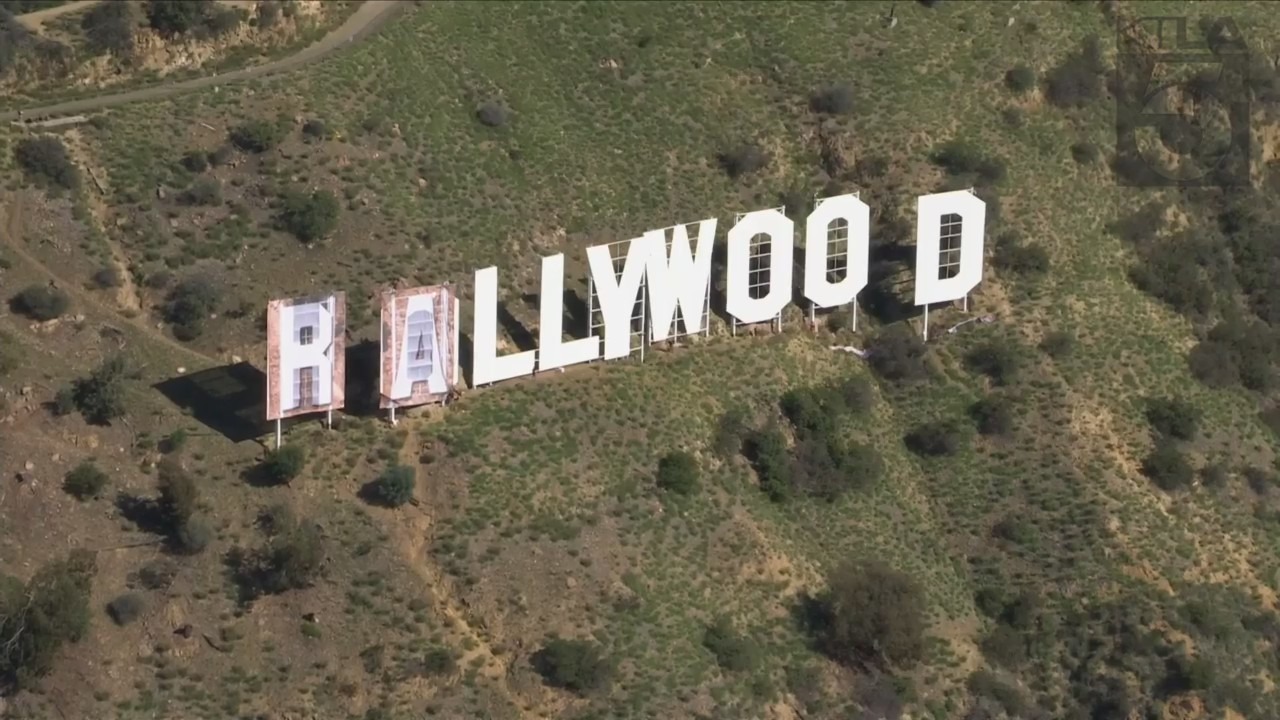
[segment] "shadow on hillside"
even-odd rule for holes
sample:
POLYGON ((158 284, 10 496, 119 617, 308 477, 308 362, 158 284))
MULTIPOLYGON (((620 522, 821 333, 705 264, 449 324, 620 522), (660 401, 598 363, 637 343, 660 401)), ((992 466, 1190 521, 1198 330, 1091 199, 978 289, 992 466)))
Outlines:
POLYGON ((344 407, 342 412, 347 416, 364 417, 376 415, 379 411, 380 390, 379 386, 380 374, 379 365, 381 358, 379 343, 369 340, 363 340, 354 344, 349 344, 345 351, 344 407))
POLYGON ((524 324, 519 321, 509 310, 506 303, 499 301, 497 309, 497 315, 499 324, 517 347, 520 352, 535 350, 537 346, 537 340, 524 324))
POLYGON ((153 386, 171 402, 190 413, 192 417, 234 443, 256 438, 269 431, 265 417, 266 377, 263 372, 246 361, 167 379, 153 386))

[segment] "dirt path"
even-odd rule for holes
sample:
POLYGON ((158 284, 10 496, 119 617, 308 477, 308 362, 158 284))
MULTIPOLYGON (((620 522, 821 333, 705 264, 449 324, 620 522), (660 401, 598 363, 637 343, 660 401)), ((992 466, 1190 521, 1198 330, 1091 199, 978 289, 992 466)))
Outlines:
MULTIPOLYGON (((449 619, 454 633, 471 641, 472 649, 462 653, 457 662, 459 667, 468 667, 476 657, 484 658, 483 673, 508 700, 521 718, 541 717, 526 710, 527 703, 508 685, 509 662, 492 651, 492 644, 483 628, 475 627, 464 604, 452 595, 450 581, 430 556, 429 545, 433 520, 426 505, 416 504, 417 513, 408 505, 405 512, 389 519, 388 533, 400 536, 400 546, 407 557, 408 564, 423 581, 437 613, 449 619)), ((409 429, 406 441, 400 452, 399 463, 409 467, 418 467, 419 434, 415 429, 423 423, 429 423, 443 417, 443 413, 433 412, 428 416, 401 420, 409 429)))
MULTIPOLYGON (((317 42, 293 55, 276 61, 223 74, 201 77, 170 84, 68 101, 41 107, 23 108, 21 111, 27 119, 39 119, 47 116, 83 113, 133 102, 161 99, 194 90, 264 77, 296 69, 321 60, 373 34, 411 3, 394 0, 366 0, 363 4, 339 27, 317 42)), ((0 112, 0 122, 18 119, 18 111, 0 112)))
POLYGON ((142 306, 127 258, 123 250, 109 233, 111 212, 103 198, 107 181, 105 169, 93 160, 92 155, 78 129, 71 129, 64 134, 71 158, 90 176, 94 187, 86 189, 85 198, 94 224, 108 248, 112 263, 119 275, 121 285, 117 289, 117 301, 124 310, 135 313, 141 312, 142 306))
POLYGON ((16 20, 35 33, 39 33, 45 23, 63 15, 83 11, 101 0, 76 0, 65 4, 16 16, 16 20))
MULTIPOLYGON (((3 241, 15 255, 49 279, 76 301, 84 308, 101 307, 102 303, 87 294, 78 284, 64 280, 28 251, 23 244, 22 205, 23 199, 20 193, 12 191, 9 195, 8 214, 3 241)), ((144 316, 128 317, 112 309, 106 308, 115 321, 132 325, 150 339, 163 344, 198 362, 194 369, 223 364, 220 360, 188 347, 150 326, 144 316)))

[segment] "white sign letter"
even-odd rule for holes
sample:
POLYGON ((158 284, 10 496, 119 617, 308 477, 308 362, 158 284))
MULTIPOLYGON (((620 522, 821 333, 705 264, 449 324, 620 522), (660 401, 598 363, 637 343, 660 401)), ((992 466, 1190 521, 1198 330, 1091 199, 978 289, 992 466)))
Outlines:
POLYGON ((857 295, 867 284, 868 268, 870 207, 851 193, 823 199, 807 218, 804 278, 804 295, 820 309, 845 305, 855 300, 857 295), (846 275, 841 281, 833 283, 828 280, 827 265, 832 226, 838 228, 842 223, 846 240, 846 275))
POLYGON ((698 222, 697 249, 692 251, 686 224, 673 227, 670 254, 666 252, 666 230, 657 230, 646 233, 643 239, 650 244, 646 271, 646 287, 651 322, 651 337, 653 341, 666 340, 674 328, 675 312, 678 306, 686 334, 701 332, 708 296, 712 258, 717 220, 713 218, 698 222))
POLYGON ((967 190, 961 190, 920 196, 917 201, 917 251, 915 275, 915 306, 960 300, 974 289, 982 280, 986 206, 982 200, 967 190))
POLYGON ((775 208, 747 213, 728 233, 726 310, 741 323, 747 324, 767 322, 776 317, 791 300, 794 239, 794 223, 775 208), (758 235, 765 235, 769 254, 768 267, 769 287, 766 295, 754 299, 751 294, 751 240, 758 235))
POLYGON ((540 342, 538 352, 538 367, 542 371, 590 361, 599 357, 600 347, 599 338, 594 336, 564 342, 562 338, 563 332, 563 316, 564 254, 542 257, 540 308, 540 342))
POLYGON ((531 374, 534 369, 537 351, 527 351, 499 357, 497 351, 498 269, 493 266, 476 271, 475 278, 473 368, 473 383, 480 385, 531 374))
POLYGON ((621 278, 615 276, 612 257, 608 245, 600 245, 588 248, 587 253, 591 276, 604 322, 604 358, 608 360, 626 357, 630 352, 631 321, 641 282, 644 278, 651 243, 642 238, 630 240, 621 278))

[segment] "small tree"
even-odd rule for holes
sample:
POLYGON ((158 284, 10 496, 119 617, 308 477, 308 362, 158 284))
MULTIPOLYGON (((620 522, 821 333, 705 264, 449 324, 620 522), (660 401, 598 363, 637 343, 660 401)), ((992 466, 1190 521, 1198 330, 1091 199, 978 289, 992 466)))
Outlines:
POLYGON ((38 183, 49 184, 69 190, 75 189, 79 183, 79 173, 62 141, 54 135, 44 135, 20 139, 15 146, 14 155, 16 161, 30 179, 38 183))
POLYGON ((209 155, 211 154, 201 150, 193 150, 186 153, 180 162, 183 167, 189 171, 195 173, 202 173, 209 167, 209 155))
POLYGON ((240 572, 240 579, 251 593, 277 593, 308 586, 318 574, 323 564, 324 552, 321 536, 316 526, 309 523, 302 523, 272 538, 268 544, 248 557, 240 572))
POLYGON ((875 339, 869 360, 873 369, 885 379, 901 382, 924 379, 928 374, 925 363, 926 347, 920 337, 905 326, 895 325, 883 332, 875 339))
POLYGON ((416 482, 416 473, 413 467, 401 465, 393 465, 383 472, 372 484, 370 496, 373 501, 389 507, 398 507, 404 505, 412 499, 416 482))
POLYGON ((301 241, 308 243, 325 238, 336 229, 339 212, 339 205, 334 195, 327 191, 319 191, 308 194, 303 192, 291 191, 285 195, 280 216, 281 226, 301 241))
POLYGON ((1021 364, 1019 357, 1015 350, 1009 343, 994 340, 983 343, 969 352, 966 356, 966 362, 970 369, 988 376, 995 384, 1004 385, 1014 381, 1021 364))
POLYGON ((496 100, 490 100, 481 104, 476 111, 476 117, 485 126, 494 128, 506 125, 510 117, 510 112, 504 104, 496 100))
POLYGON ((854 108, 854 100, 852 88, 846 84, 835 84, 823 88, 817 91, 811 96, 810 105, 815 112, 836 115, 850 114, 854 108))
POLYGON ((612 664, 605 658, 599 645, 590 641, 559 639, 549 639, 531 658, 533 666, 548 684, 566 689, 578 694, 585 694, 590 691, 604 689, 610 684, 613 672, 612 664))
POLYGON ((697 461, 690 453, 682 451, 675 451, 661 458, 658 464, 656 483, 661 490, 679 495, 691 495, 697 491, 699 484, 699 469, 697 461))
POLYGON ((66 643, 79 641, 88 630, 91 616, 89 602, 92 579, 96 571, 93 552, 75 549, 66 559, 52 562, 39 569, 25 587, 15 579, 0 574, 0 637, 6 640, 0 643, 0 678, 15 679, 20 687, 49 672, 60 648, 66 643))
POLYGON ((88 46, 97 53, 109 53, 123 59, 132 58, 134 50, 134 31, 137 20, 132 2, 104 2, 96 4, 83 15, 81 24, 88 46))
POLYGON ((921 424, 912 429, 904 438, 907 447, 916 454, 924 456, 940 456, 953 454, 961 448, 966 438, 965 433, 956 422, 948 421, 936 421, 921 424))
POLYGON ((721 616, 705 630, 703 644, 715 657, 719 666, 728 671, 736 672, 752 670, 759 665, 761 658, 760 648, 754 641, 737 631, 727 616, 721 616))
POLYGON ((69 297, 62 290, 44 285, 33 285, 25 288, 11 299, 11 309, 32 319, 43 322, 55 319, 61 316, 68 310, 70 303, 69 297))
POLYGON ((976 402, 969 408, 969 413, 974 422, 978 432, 984 435, 1003 435, 1009 433, 1013 428, 1013 416, 1009 401, 1002 397, 983 397, 976 402))
POLYGON ((302 446, 294 444, 286 444, 269 453, 263 465, 264 470, 269 478, 276 483, 288 483, 294 479, 301 473, 306 461, 306 453, 302 446))
POLYGON ((198 178, 181 196, 182 202, 189 205, 204 206, 219 205, 222 201, 222 184, 217 178, 207 176, 198 178))
POLYGON ((244 123, 232 129, 229 134, 229 138, 235 146, 246 152, 261 154, 271 150, 283 140, 285 135, 285 130, 280 123, 263 120, 253 120, 244 123))
POLYGON ((761 490, 774 502, 781 502, 788 499, 792 494, 791 461, 787 451, 786 439, 778 427, 771 427, 752 432, 744 444, 744 453, 756 472, 761 490))
POLYGON ((1180 450, 1168 440, 1161 440, 1143 462, 1142 468, 1144 473, 1163 490, 1170 492, 1188 487, 1194 479, 1194 470, 1180 450))
POLYGON ((199 273, 185 277, 169 294, 165 308, 166 319, 172 324, 175 337, 184 341, 194 339, 202 334, 206 320, 217 308, 222 296, 222 290, 219 284, 205 274, 199 273))
POLYGON ((1025 93, 1035 87, 1036 81, 1035 71, 1025 64, 1020 64, 1006 72, 1005 81, 1007 87, 1014 92, 1020 94, 1025 93))
POLYGON ((913 664, 923 656, 926 619, 923 590, 911 577, 877 561, 842 564, 828 578, 829 589, 821 600, 825 613, 825 626, 819 628, 822 648, 836 660, 849 664, 861 662, 881 663, 885 661, 900 665, 913 664))
POLYGON ((68 493, 81 500, 98 497, 108 481, 108 476, 90 461, 84 461, 66 475, 64 482, 64 488, 68 493))
POLYGON ((86 378, 76 380, 70 393, 75 406, 89 423, 105 424, 124 416, 126 412, 124 397, 124 380, 127 368, 123 356, 115 355, 108 358, 86 378))
POLYGON ((193 516, 188 518, 179 526, 175 537, 177 549, 186 555, 194 555, 203 551, 214 537, 214 531, 206 520, 198 516, 193 516))
POLYGON ((193 516, 199 501, 199 489, 191 475, 176 456, 169 455, 162 458, 157 465, 160 505, 174 530, 180 529, 193 516))
POLYGON ((1192 440, 1197 432, 1201 414, 1197 408, 1189 403, 1175 398, 1150 398, 1147 403, 1146 418, 1156 432, 1169 437, 1184 440, 1192 440))
POLYGON ((770 159, 767 153, 757 145, 748 143, 737 146, 722 153, 719 157, 719 161, 723 169, 730 178, 736 179, 763 169, 769 164, 770 159))

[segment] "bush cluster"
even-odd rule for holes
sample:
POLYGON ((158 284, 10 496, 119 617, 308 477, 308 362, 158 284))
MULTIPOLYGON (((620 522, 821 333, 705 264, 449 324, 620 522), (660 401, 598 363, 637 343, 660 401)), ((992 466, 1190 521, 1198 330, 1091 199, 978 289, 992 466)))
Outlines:
POLYGON ((229 134, 229 139, 235 146, 244 151, 254 153, 264 153, 274 148, 284 139, 286 132, 283 124, 259 119, 246 122, 232 129, 229 134))
POLYGON ((64 415, 78 409, 87 422, 98 424, 106 424, 125 415, 126 411, 124 392, 124 384, 127 368, 124 357, 117 355, 106 358, 88 377, 75 380, 72 385, 59 391, 54 401, 54 412, 58 415, 64 415))
POLYGON ((953 140, 939 147, 931 156, 930 160, 953 176, 973 177, 976 184, 991 186, 997 184, 1005 178, 1008 168, 1002 159, 988 155, 969 143, 959 140, 953 140))
POLYGON ((189 341, 198 338, 203 332, 206 321, 216 310, 222 298, 222 287, 210 277, 203 274, 193 274, 184 278, 169 292, 165 308, 166 319, 171 323, 174 335, 180 340, 189 341))
POLYGON ((903 439, 909 450, 921 456, 932 457, 951 455, 960 450, 968 439, 968 434, 963 426, 952 420, 944 420, 923 423, 910 430, 903 439))
POLYGON ((11 309, 15 312, 41 322, 55 319, 63 315, 68 309, 70 305, 70 299, 66 293, 59 289, 45 285, 33 285, 25 288, 12 298, 10 302, 11 309))
POLYGON ((133 2, 103 2, 94 5, 83 15, 81 25, 88 47, 96 53, 108 53, 123 59, 131 58, 134 51, 134 32, 137 22, 133 2))
POLYGON ((554 638, 547 641, 531 658, 533 666, 549 685, 566 689, 578 694, 583 694, 607 688, 611 682, 614 670, 613 665, 604 655, 600 645, 589 641, 554 638))
POLYGON ((908 575, 878 561, 848 562, 836 568, 828 577, 828 590, 820 597, 812 628, 823 651, 837 661, 850 665, 861 665, 910 667, 923 657, 927 624, 924 593, 919 584, 908 575))
POLYGON ((1104 91, 1104 78, 1108 68, 1103 60, 1099 41, 1096 36, 1087 37, 1079 50, 1065 58, 1063 62, 1049 72, 1045 78, 1047 100, 1061 108, 1080 107, 1100 99, 1104 91))
POLYGON ((306 454, 304 448, 300 445, 288 443, 269 453, 263 464, 263 469, 267 477, 276 484, 287 484, 300 474, 306 462, 306 454))
POLYGON ((691 495, 697 492, 699 485, 699 468, 697 460, 692 454, 684 451, 676 451, 666 455, 659 460, 656 478, 656 486, 663 491, 685 496, 691 495))
POLYGON ((416 472, 413 467, 402 465, 393 465, 385 470, 369 487, 367 495, 370 501, 389 507, 399 507, 407 503, 412 499, 416 483, 416 472))
POLYGON ((23 138, 17 142, 14 149, 14 156, 17 163, 30 180, 35 182, 54 186, 69 190, 75 189, 79 184, 79 172, 61 139, 52 135, 23 138))
POLYGON ((68 493, 81 500, 98 497, 108 482, 108 476, 91 461, 84 461, 67 474, 64 480, 64 488, 68 493))
POLYGON ((50 670, 54 659, 64 644, 80 640, 88 630, 90 621, 90 590, 96 567, 93 552, 86 550, 75 550, 65 559, 52 562, 40 568, 26 584, 10 576, 0 573, 0 639, 0 682, 26 686, 50 670))
POLYGON ((245 20, 246 14, 241 10, 219 6, 214 0, 148 0, 145 7, 145 16, 150 27, 162 35, 173 36, 189 33, 202 38, 221 36, 235 29, 245 20))
POLYGON ((302 242, 309 243, 325 238, 336 229, 340 209, 336 197, 330 192, 322 190, 310 193, 291 191, 285 194, 279 219, 282 227, 302 242))

